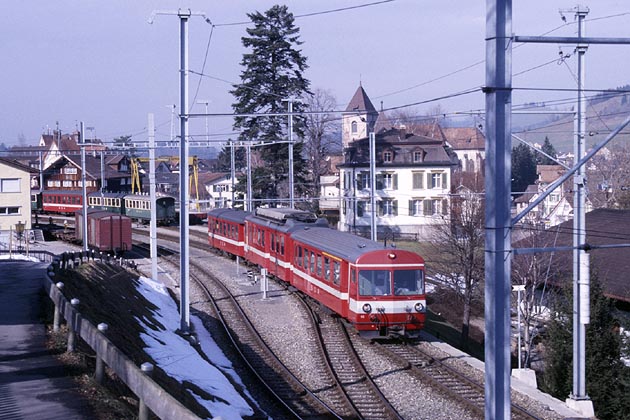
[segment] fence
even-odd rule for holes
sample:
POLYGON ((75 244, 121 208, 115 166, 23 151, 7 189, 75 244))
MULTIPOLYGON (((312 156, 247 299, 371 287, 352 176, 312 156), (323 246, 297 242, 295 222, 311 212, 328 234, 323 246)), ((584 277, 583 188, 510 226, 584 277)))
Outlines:
MULTIPOLYGON (((152 365, 145 363, 139 367, 106 337, 107 326, 103 323, 96 327, 76 310, 78 299, 68 300, 63 293, 63 283, 54 283, 55 273, 59 270, 63 259, 45 251, 38 251, 46 261, 53 261, 48 269, 44 286, 47 293, 55 305, 54 328, 58 330, 61 316, 66 320, 68 328, 68 351, 74 351, 74 342, 77 334, 96 352, 97 360, 95 376, 98 381, 102 375, 104 362, 129 388, 140 400, 139 418, 142 420, 148 417, 147 407, 159 418, 166 419, 199 420, 196 415, 158 385, 150 376, 152 365)), ((77 261, 74 252, 71 259, 73 266, 77 261)), ((85 254, 80 253, 79 264, 83 261, 85 254)))

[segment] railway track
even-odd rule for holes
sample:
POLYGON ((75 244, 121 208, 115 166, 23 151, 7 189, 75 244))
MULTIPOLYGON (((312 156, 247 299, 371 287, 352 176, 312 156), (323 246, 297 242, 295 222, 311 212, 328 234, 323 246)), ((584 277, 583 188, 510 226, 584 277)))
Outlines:
POLYGON ((369 419, 402 419, 394 408, 380 391, 378 387, 373 381, 363 364, 353 346, 345 326, 338 317, 326 314, 320 315, 321 309, 317 304, 308 302, 302 299, 313 313, 317 313, 317 318, 321 320, 317 325, 319 338, 322 342, 323 350, 339 383, 353 406, 357 411, 360 418, 369 419))
MULTIPOLYGON (((419 376, 424 380, 430 380, 450 396, 459 400, 478 413, 483 417, 485 409, 485 391, 483 385, 467 377, 456 370, 427 354, 416 346, 399 343, 380 343, 380 347, 391 357, 403 363, 407 363, 412 373, 419 376)), ((527 420, 540 419, 538 417, 512 402, 511 419, 527 420)))

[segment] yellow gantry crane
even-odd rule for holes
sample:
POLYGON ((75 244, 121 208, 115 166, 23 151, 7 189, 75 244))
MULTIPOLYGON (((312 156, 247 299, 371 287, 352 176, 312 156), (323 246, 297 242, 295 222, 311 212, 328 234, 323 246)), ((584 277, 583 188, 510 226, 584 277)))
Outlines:
POLYGON ((138 158, 132 157, 130 161, 131 163, 131 180, 132 186, 131 188, 132 194, 136 193, 136 186, 137 188, 137 193, 141 193, 140 177, 139 173, 140 163, 138 158))
POLYGON ((195 200, 195 207, 198 212, 200 210, 199 201, 198 178, 198 159, 196 155, 189 159, 189 164, 192 164, 192 177, 190 177, 189 189, 191 193, 194 191, 195 195, 194 194, 195 200), (194 190, 193 189, 194 184, 194 190))

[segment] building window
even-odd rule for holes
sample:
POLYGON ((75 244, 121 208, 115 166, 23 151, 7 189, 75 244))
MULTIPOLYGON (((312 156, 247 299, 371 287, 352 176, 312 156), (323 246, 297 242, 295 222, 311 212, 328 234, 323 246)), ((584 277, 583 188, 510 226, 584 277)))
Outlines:
POLYGON ((395 200, 381 200, 383 201, 379 201, 379 216, 396 216, 397 214, 397 201, 395 200))
POLYGON ((414 151, 413 154, 413 161, 414 163, 418 163, 423 161, 423 152, 421 151, 414 151))
POLYGON ((352 121, 351 126, 351 132, 352 134, 356 134, 358 131, 358 126, 356 121, 352 121))
POLYGON ((431 188, 435 188, 439 189, 446 188, 446 173, 442 172, 440 173, 431 173, 430 176, 430 182, 431 188))
POLYGON ((20 191, 20 179, 18 178, 7 178, 5 179, 1 179, 0 182, 0 192, 5 193, 19 193, 20 191))
POLYGON ((414 216, 419 216, 423 215, 423 200, 421 199, 413 199, 415 200, 410 200, 409 207, 409 215, 414 216))
POLYGON ((357 217, 363 217, 365 213, 366 209, 367 202, 365 201, 359 201, 356 203, 357 207, 357 217))
POLYGON ((370 181, 370 173, 368 172, 360 172, 358 176, 358 183, 357 188, 360 189, 369 189, 371 184, 370 181))
POLYGON ((386 163, 391 163, 393 160, 393 153, 390 151, 387 151, 383 152, 383 162, 386 163))
POLYGON ((377 186, 382 187, 377 189, 392 189, 394 190, 397 189, 397 174, 393 173, 383 173, 383 174, 379 176, 379 178, 377 182, 377 186))
POLYGON ((428 199, 423 201, 423 208, 425 216, 432 216, 442 214, 447 214, 446 200, 440 199, 428 199))
POLYGON ((77 174, 77 168, 75 167, 65 167, 63 170, 64 173, 67 174, 77 174))
POLYGON ((424 187, 424 172, 413 172, 412 175, 412 188, 415 189, 423 189, 424 187))
POLYGON ((16 215, 20 214, 20 207, 0 207, 0 215, 16 215))

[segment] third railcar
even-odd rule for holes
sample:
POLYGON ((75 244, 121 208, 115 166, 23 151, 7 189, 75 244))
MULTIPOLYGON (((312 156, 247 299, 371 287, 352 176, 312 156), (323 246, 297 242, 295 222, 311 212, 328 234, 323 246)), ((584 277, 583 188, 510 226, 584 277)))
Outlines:
POLYGON ((255 214, 233 210, 220 209, 209 212, 208 219, 210 246, 243 257, 315 299, 352 323, 361 334, 372 337, 398 335, 415 337, 424 326, 426 310, 426 297, 424 287, 424 259, 413 252, 384 247, 380 243, 329 228, 325 222, 307 216, 305 212, 288 209, 261 209, 255 214))

